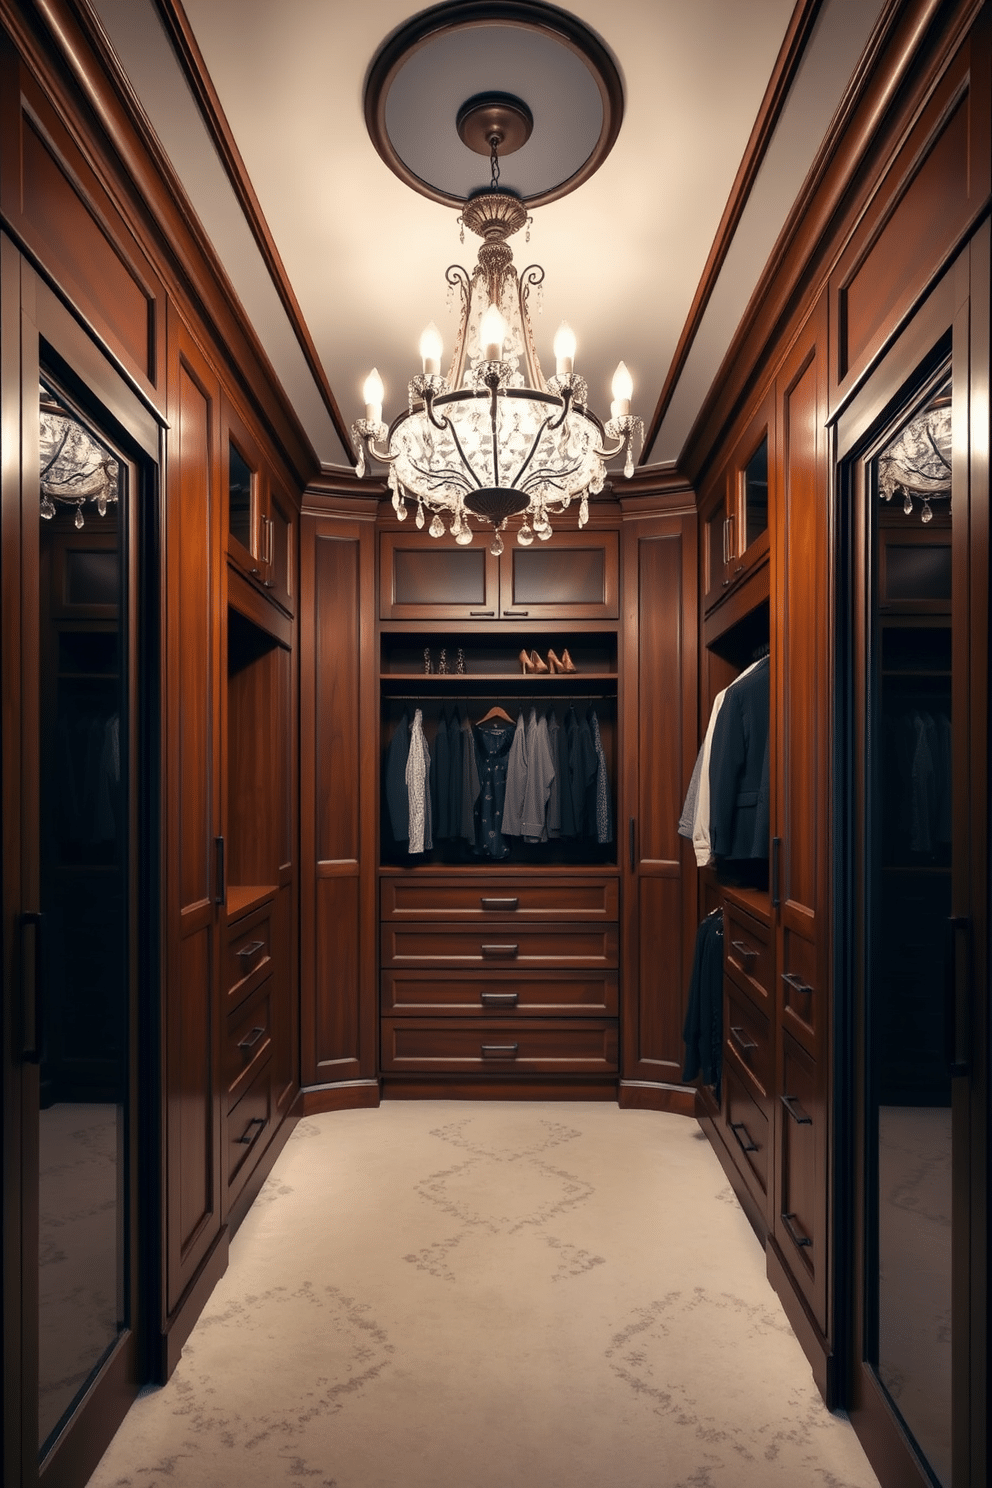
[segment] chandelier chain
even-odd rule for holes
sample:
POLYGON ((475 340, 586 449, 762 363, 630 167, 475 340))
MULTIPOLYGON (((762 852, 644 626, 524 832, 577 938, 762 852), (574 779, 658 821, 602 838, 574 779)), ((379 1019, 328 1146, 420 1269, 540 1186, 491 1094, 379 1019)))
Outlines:
POLYGON ((498 157, 498 146, 500 141, 498 133, 490 136, 491 156, 491 189, 494 191, 499 189, 500 169, 498 157))

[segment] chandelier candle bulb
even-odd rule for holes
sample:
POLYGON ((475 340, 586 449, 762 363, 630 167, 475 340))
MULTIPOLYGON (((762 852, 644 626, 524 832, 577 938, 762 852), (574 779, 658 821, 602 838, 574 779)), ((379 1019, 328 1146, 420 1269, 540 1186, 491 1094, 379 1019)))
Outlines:
POLYGON ((623 361, 618 364, 612 382, 612 392, 614 401, 611 406, 611 413, 614 418, 630 415, 630 402, 633 392, 633 385, 631 376, 623 361))
POLYGON ((422 360, 423 374, 427 376, 439 374, 443 347, 441 335, 435 323, 431 322, 422 333, 419 344, 419 349, 422 360))
POLYGON ((365 381, 363 389, 363 398, 365 403, 366 419, 369 423, 377 425, 382 422, 382 410, 384 395, 384 389, 382 381, 377 369, 373 368, 365 381))
POLYGON ((556 376, 566 376, 572 374, 576 347, 576 341, 575 334, 564 320, 559 327, 554 338, 553 349, 556 360, 556 376))
POLYGON ((484 349, 484 361, 496 363, 502 360, 503 348, 508 328, 505 320, 496 304, 491 303, 482 320, 480 327, 480 341, 484 349))

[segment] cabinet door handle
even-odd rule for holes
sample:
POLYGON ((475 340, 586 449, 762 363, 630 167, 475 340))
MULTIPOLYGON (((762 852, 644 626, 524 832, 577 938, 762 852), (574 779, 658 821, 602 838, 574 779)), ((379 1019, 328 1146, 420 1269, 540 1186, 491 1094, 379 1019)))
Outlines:
POLYGON ((237 951, 236 954, 239 959, 250 960, 261 950, 265 948, 265 940, 257 940, 248 943, 237 951))
POLYGON ((519 944, 481 944, 481 954, 485 957, 494 957, 511 958, 518 956, 519 944))
POLYGON ((798 1248, 812 1247, 812 1239, 799 1231, 794 1223, 795 1219, 795 1214, 782 1212, 781 1216, 783 1224, 791 1240, 798 1248))
POLYGON ((494 617, 495 611, 491 609, 487 610, 469 610, 470 617, 494 617))
POLYGON ((755 1152, 759 1150, 758 1144, 754 1142, 747 1130, 745 1122, 730 1122, 730 1128, 741 1149, 745 1152, 755 1152))
POLYGON ((21 1055, 24 1062, 40 1064, 44 1051, 44 1041, 42 939, 43 914, 38 911, 24 911, 19 917, 22 987, 22 1010, 21 1055), (25 930, 33 926, 33 976, 25 976, 27 965, 25 930))
POLYGON ((791 1118, 798 1124, 812 1124, 812 1119, 803 1109, 796 1097, 782 1094, 780 1100, 791 1118))
POLYGON ((516 991, 507 991, 503 992, 482 990, 480 994, 480 1001, 483 1006, 492 1007, 514 1007, 518 1005, 519 995, 516 991))
POLYGON ((215 903, 222 906, 226 904, 226 875, 225 852, 225 840, 223 836, 215 837, 216 861, 216 868, 215 903))
POLYGON ((529 616, 529 610, 516 610, 506 609, 502 612, 505 618, 525 618, 529 616))
POLYGON ((741 1053, 746 1056, 750 1051, 757 1048, 758 1044, 747 1039, 745 1031, 742 1026, 730 1026, 730 1032, 741 1053))
POLYGON ((236 1046, 243 1050, 250 1050, 256 1045, 265 1032, 265 1027, 257 1026, 236 1046))
POLYGON ((519 897, 492 897, 480 896, 480 902, 482 909, 496 911, 516 911, 519 906, 519 897))
POLYGON ((813 993, 813 987, 803 981, 801 977, 794 973, 781 973, 781 980, 797 993, 809 995, 813 993))
POLYGON ((750 947, 743 940, 732 939, 730 943, 742 958, 747 959, 755 958, 759 957, 760 952, 750 947))
POLYGON ((517 1043, 503 1045, 485 1044, 481 1045, 481 1058, 486 1059, 511 1059, 516 1057, 519 1047, 517 1043))
POLYGON ((267 1123, 267 1118, 260 1117, 250 1118, 243 1134, 235 1140, 240 1144, 249 1145, 254 1139, 252 1132, 253 1127, 263 1128, 267 1123))

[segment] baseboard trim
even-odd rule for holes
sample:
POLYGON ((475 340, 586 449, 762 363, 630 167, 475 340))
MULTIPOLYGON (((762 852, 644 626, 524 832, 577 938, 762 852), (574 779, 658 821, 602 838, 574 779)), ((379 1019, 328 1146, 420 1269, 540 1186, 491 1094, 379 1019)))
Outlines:
POLYGON ((618 1089, 618 1104, 623 1109, 645 1109, 691 1117, 695 1116, 695 1088, 650 1082, 621 1080, 618 1089))
POLYGON ((617 1091, 615 1077, 604 1081, 571 1081, 567 1084, 533 1079, 507 1079, 503 1082, 491 1079, 440 1080, 433 1076, 416 1077, 406 1076, 394 1079, 384 1076, 382 1082, 382 1099, 478 1100, 483 1101, 506 1100, 545 1101, 616 1101, 617 1091))
POLYGON ((380 1089, 378 1079, 350 1081, 302 1089, 301 1114, 307 1116, 350 1109, 377 1108, 380 1103, 380 1089))
POLYGON ((815 1321, 810 1315, 805 1302, 795 1287, 792 1277, 773 1236, 769 1235, 766 1245, 766 1267, 768 1279, 780 1300, 789 1322, 809 1362, 815 1382, 828 1408, 832 1410, 837 1407, 836 1368, 835 1357, 830 1345, 815 1321))

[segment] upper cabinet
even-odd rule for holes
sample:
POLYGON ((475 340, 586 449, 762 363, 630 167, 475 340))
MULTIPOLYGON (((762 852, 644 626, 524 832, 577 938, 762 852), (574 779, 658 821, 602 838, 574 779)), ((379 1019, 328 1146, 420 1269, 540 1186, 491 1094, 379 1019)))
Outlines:
POLYGON ((380 537, 380 617, 385 620, 513 620, 565 622, 569 620, 616 619, 618 612, 619 548, 617 532, 591 531, 556 531, 549 543, 523 547, 509 541, 499 558, 491 554, 483 533, 469 546, 448 546, 417 530, 409 534, 386 531, 380 537))
POLYGON ((224 427, 222 433, 223 489, 227 500, 226 541, 228 560, 289 614, 295 613, 295 571, 296 519, 294 507, 281 488, 259 445, 226 397, 223 403, 224 427))
POLYGON ((728 463, 722 469, 701 509, 703 606, 706 613, 769 557, 769 445, 771 422, 771 405, 766 399, 740 435, 728 463))

